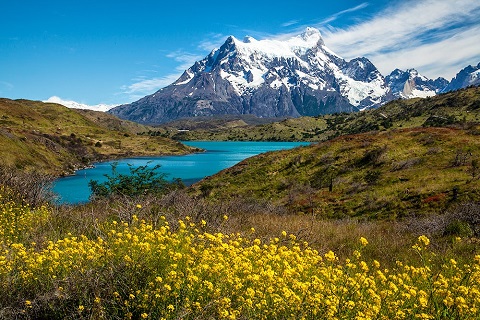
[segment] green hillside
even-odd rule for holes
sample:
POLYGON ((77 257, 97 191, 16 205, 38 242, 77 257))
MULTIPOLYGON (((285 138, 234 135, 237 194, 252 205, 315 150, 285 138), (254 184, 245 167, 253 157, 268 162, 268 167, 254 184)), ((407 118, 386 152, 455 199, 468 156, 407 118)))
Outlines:
POLYGON ((282 121, 258 125, 251 125, 239 120, 221 121, 217 119, 213 119, 208 122, 204 119, 197 121, 197 125, 192 124, 194 120, 173 123, 157 129, 155 133, 159 135, 171 137, 177 140, 223 140, 268 141, 324 141, 339 135, 366 132, 374 130, 384 130, 392 128, 404 128, 454 125, 466 127, 472 122, 480 123, 480 87, 469 88, 424 99, 420 98, 393 101, 377 109, 357 113, 328 115, 316 117, 306 117, 287 119, 282 121), (189 131, 181 130, 177 129, 189 129, 189 131))
POLYGON ((193 187, 196 192, 212 199, 229 199, 237 197, 247 197, 270 200, 275 203, 284 205, 294 212, 314 213, 319 216, 339 218, 343 217, 362 216, 376 218, 385 217, 392 218, 421 213, 438 212, 452 205, 460 202, 480 200, 480 129, 477 125, 469 129, 441 128, 427 128, 397 129, 386 131, 342 136, 329 141, 285 151, 267 153, 246 160, 233 167, 202 181, 193 187))
POLYGON ((190 148, 167 138, 137 135, 137 133, 147 131, 151 128, 126 121, 120 120, 113 116, 100 112, 72 109, 56 104, 25 100, 0 99, 0 164, 4 166, 13 166, 22 170, 36 170, 57 175, 69 173, 78 168, 84 167, 95 161, 130 156, 173 154, 182 154, 192 152, 190 148))

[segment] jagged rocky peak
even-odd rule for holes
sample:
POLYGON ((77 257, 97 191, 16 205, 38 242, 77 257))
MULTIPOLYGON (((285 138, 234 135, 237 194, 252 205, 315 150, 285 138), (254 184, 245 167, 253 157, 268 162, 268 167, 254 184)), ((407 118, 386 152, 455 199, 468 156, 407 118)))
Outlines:
MULTIPOLYGON (((250 36, 247 36, 241 41, 232 36, 228 37, 225 43, 230 48, 234 48, 239 53, 249 55, 256 53, 269 58, 277 57, 298 56, 304 54, 307 50, 318 47, 324 46, 324 42, 319 30, 314 28, 307 28, 302 34, 291 37, 287 39, 281 39, 277 38, 258 40, 250 36)), ((220 49, 222 52, 224 45, 220 49)))
POLYGON ((409 75, 410 78, 414 78, 419 76, 419 74, 417 70, 412 68, 413 69, 407 69, 406 71, 409 75))
POLYGON ((310 27, 307 27, 306 29, 300 36, 305 42, 310 43, 315 43, 315 46, 320 46, 324 45, 324 42, 321 33, 318 29, 310 27))
POLYGON ((456 90, 470 86, 480 86, 480 62, 475 66, 469 65, 457 73, 455 77, 451 81, 441 92, 446 92, 456 90))
POLYGON ((152 124, 168 121, 183 117, 206 116, 225 114, 251 114, 260 117, 294 117, 304 115, 316 115, 337 112, 349 112, 378 106, 389 100, 389 89, 383 77, 374 65, 366 58, 362 57, 347 61, 338 56, 326 46, 319 30, 308 27, 303 33, 287 38, 275 38, 258 40, 248 36, 241 40, 231 36, 227 38, 223 45, 187 69, 177 81, 153 94, 133 103, 115 108, 110 112, 122 118, 152 124))
POLYGON ((372 81, 381 75, 377 68, 365 57, 357 58, 350 60, 343 69, 344 73, 349 76, 356 80, 372 81))
POLYGON ((395 98, 403 98, 426 97, 433 96, 440 92, 449 82, 443 78, 438 78, 433 80, 421 75, 416 69, 412 68, 404 71, 397 69, 393 71, 385 78, 388 85, 391 89, 392 93, 395 98))

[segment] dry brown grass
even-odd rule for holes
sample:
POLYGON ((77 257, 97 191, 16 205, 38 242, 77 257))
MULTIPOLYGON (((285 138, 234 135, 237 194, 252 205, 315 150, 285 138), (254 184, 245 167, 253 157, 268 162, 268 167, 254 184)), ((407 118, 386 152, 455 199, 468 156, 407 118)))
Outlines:
POLYGON ((46 175, 35 172, 27 173, 17 170, 13 167, 5 166, 0 166, 0 186, 6 187, 10 190, 9 195, 10 199, 6 200, 12 200, 23 204, 27 204, 34 207, 51 202, 54 198, 54 194, 51 189, 51 184, 53 180, 53 176, 46 175))
POLYGON ((275 238, 288 242, 288 238, 282 237, 282 232, 294 235, 298 240, 307 242, 310 246, 322 253, 332 250, 342 259, 351 256, 352 252, 359 248, 359 237, 365 237, 370 243, 363 251, 366 259, 376 259, 386 266, 393 266, 397 260, 409 261, 412 257, 411 247, 420 235, 427 235, 435 244, 433 250, 442 257, 454 254, 451 250, 453 241, 458 235, 465 239, 463 247, 456 245, 455 256, 467 259, 480 250, 475 245, 479 234, 473 232, 480 216, 480 203, 469 203, 458 206, 446 213, 434 215, 393 220, 362 220, 350 218, 326 220, 316 213, 306 214, 290 214, 284 207, 276 206, 268 202, 245 198, 239 198, 219 203, 210 202, 202 198, 193 197, 181 189, 161 197, 150 196, 139 198, 120 198, 97 201, 80 206, 68 207, 57 207, 55 211, 56 219, 52 219, 56 224, 49 227, 59 240, 67 232, 97 236, 102 235, 96 226, 108 220, 119 220, 130 222, 133 215, 157 225, 163 215, 175 231, 179 219, 190 217, 192 221, 199 223, 203 220, 207 222, 207 228, 211 233, 220 232, 226 234, 239 233, 248 238, 258 238, 264 241, 275 238), (473 229, 472 233, 464 234, 465 227, 473 229))

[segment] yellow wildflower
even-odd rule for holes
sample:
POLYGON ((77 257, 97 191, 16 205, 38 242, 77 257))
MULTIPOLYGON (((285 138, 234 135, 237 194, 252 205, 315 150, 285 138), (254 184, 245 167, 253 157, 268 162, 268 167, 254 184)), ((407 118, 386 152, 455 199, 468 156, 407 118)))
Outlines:
POLYGON ((359 240, 362 246, 366 246, 368 243, 367 239, 363 237, 362 236, 359 240))
POLYGON ((335 253, 334 252, 330 250, 329 252, 328 252, 324 255, 327 260, 331 262, 334 262, 336 259, 335 253))
POLYGON ((418 237, 418 241, 424 245, 424 246, 428 246, 430 243, 429 237, 428 239, 425 235, 422 235, 418 237))

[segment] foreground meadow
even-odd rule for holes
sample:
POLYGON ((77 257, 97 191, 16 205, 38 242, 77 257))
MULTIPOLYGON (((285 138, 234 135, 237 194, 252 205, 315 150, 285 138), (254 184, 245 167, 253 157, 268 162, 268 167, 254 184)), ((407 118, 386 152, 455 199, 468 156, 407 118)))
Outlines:
MULTIPOLYGON (((81 219, 81 225, 60 221, 57 209, 47 206, 32 207, 14 199, 8 189, 2 188, 0 198, 0 319, 19 319, 478 319, 480 315, 480 255, 474 250, 457 258, 451 255, 435 253, 428 237, 421 235, 404 249, 406 259, 387 265, 371 257, 368 237, 357 237, 348 252, 339 256, 336 252, 308 244, 294 234, 284 231, 269 238, 252 228, 241 232, 220 232, 222 225, 228 225, 234 217, 220 216, 214 229, 206 220, 185 216, 174 223, 159 211, 154 215, 151 207, 146 215, 146 204, 138 203, 130 206, 128 215, 95 215, 93 210, 81 219)), ((454 237, 449 244, 452 253, 456 247, 466 248, 465 243, 471 240, 454 237)), ((62 212, 66 221, 70 211, 62 212)))

